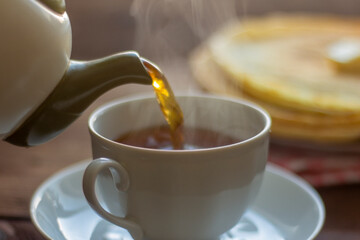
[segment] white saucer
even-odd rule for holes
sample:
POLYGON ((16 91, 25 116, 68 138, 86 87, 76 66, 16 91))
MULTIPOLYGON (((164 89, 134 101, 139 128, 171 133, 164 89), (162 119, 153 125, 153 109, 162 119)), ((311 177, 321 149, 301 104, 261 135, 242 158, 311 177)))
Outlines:
MULTIPOLYGON (((263 184, 256 200, 240 222, 230 231, 222 236, 220 240, 252 240, 269 239, 276 240, 280 239, 293 240, 313 239, 319 232, 323 224, 325 216, 325 210, 321 198, 313 188, 301 179, 272 165, 268 165, 266 171, 263 184)), ((33 196, 30 207, 30 213, 33 222, 42 235, 48 239, 59 240, 67 239, 72 240, 100 240, 128 240, 132 239, 127 231, 100 218, 88 205, 83 195, 82 188, 82 174, 89 161, 84 161, 71 166, 61 171, 50 178, 39 187, 33 196)))

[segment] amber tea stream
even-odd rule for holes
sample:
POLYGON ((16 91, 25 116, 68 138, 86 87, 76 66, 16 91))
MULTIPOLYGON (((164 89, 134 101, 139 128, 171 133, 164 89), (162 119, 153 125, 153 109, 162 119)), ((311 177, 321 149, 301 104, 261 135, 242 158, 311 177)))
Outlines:
POLYGON ((162 112, 170 128, 172 143, 174 149, 183 149, 183 115, 182 111, 175 98, 175 96, 166 78, 158 68, 149 62, 142 60, 148 72, 152 79, 152 85, 162 112))

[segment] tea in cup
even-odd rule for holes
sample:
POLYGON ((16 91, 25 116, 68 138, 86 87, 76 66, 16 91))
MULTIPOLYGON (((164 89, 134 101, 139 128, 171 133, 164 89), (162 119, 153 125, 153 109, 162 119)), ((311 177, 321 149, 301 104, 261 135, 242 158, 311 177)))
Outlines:
POLYGON ((269 132, 271 123, 269 115, 257 106, 245 101, 215 96, 200 95, 176 97, 183 111, 184 121, 184 150, 172 150, 166 123, 154 97, 141 97, 116 101, 99 108, 90 116, 89 125, 94 160, 86 168, 83 179, 83 191, 90 206, 103 218, 123 228, 127 229, 135 240, 214 240, 237 224, 245 211, 254 200, 260 187, 268 155, 269 132))

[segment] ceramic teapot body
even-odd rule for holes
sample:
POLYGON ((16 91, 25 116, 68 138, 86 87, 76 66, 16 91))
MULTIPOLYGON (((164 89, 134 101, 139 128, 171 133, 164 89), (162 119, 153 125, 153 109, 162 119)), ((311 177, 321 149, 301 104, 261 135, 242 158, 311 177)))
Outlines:
POLYGON ((60 0, 5 0, 0 2, 0 29, 2 33, 0 51, 0 137, 16 145, 29 146, 40 144, 47 141, 58 134, 68 125, 94 100, 104 92, 116 86, 130 82, 146 84, 151 84, 151 80, 137 53, 133 52, 118 53, 112 56, 87 62, 74 61, 70 60, 71 46, 72 39, 70 21, 65 11, 64 2, 60 0))

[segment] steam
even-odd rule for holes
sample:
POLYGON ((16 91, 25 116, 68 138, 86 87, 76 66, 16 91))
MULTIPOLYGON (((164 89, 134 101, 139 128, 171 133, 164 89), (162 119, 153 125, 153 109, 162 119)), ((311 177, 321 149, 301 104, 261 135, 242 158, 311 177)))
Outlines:
MULTIPOLYGON (((189 69, 188 62, 188 58, 193 49, 203 42, 212 34, 221 27, 237 18, 237 12, 239 0, 134 0, 131 9, 131 13, 134 17, 136 21, 135 48, 141 56, 147 58, 159 66, 169 82, 174 92, 188 93, 199 90, 197 86, 192 79, 192 75, 189 69)), ((185 121, 189 122, 189 116, 193 115, 194 107, 183 102, 183 107, 187 106, 188 109, 185 121)), ((245 4, 247 0, 240 0, 240 4, 245 4)), ((239 8, 247 7, 243 5, 239 8)))
POLYGON ((131 14, 135 17, 136 23, 135 49, 142 55, 154 61, 160 65, 163 63, 176 62, 180 59, 184 59, 187 55, 194 47, 227 22, 235 18, 237 14, 236 11, 236 0, 134 0, 131 10, 131 14))

